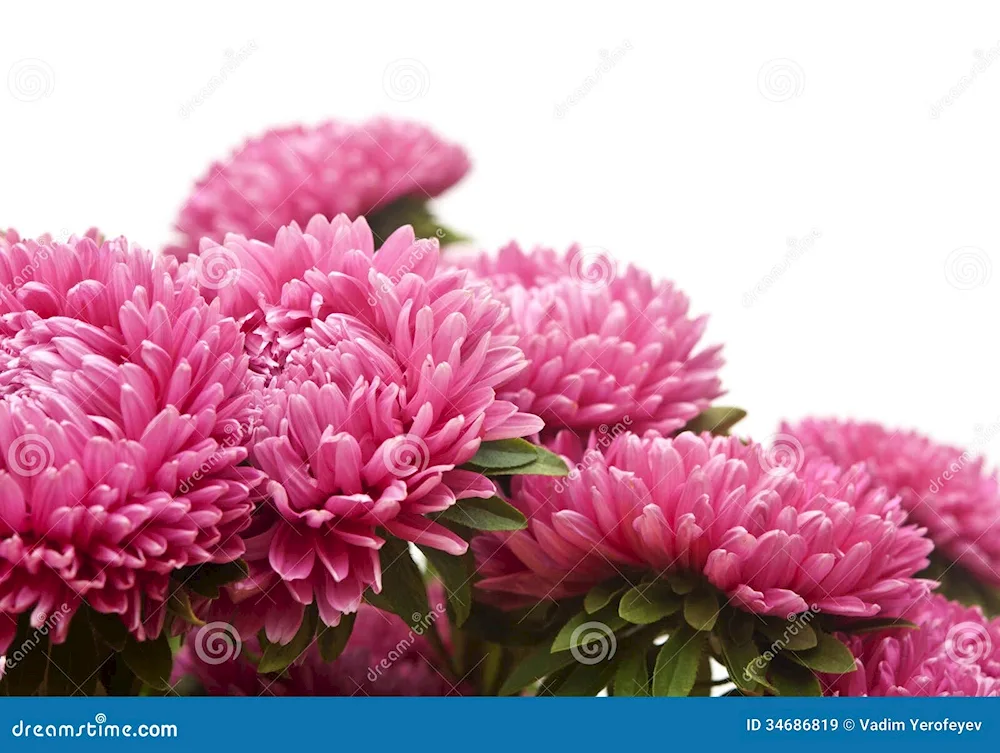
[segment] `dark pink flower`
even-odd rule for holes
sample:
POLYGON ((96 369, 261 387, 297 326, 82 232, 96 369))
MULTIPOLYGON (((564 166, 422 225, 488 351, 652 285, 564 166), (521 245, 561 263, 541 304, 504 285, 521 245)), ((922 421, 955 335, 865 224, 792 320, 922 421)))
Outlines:
POLYGON ((937 549, 987 583, 1000 586, 1000 482, 995 472, 986 471, 984 460, 960 448, 937 444, 916 432, 890 430, 874 423, 811 419, 794 426, 785 424, 780 431, 801 444, 806 454, 821 454, 842 465, 864 463, 876 483, 888 488, 890 494, 899 495, 911 518, 926 528, 937 549))
POLYGON ((849 696, 1000 696, 1000 619, 986 620, 978 607, 967 607, 935 595, 918 601, 903 615, 917 625, 918 629, 898 629, 863 635, 839 636, 855 654, 857 670, 846 675, 822 675, 825 695, 849 696))
POLYGON ((228 232, 271 243, 280 228, 295 222, 306 224, 316 213, 330 217, 343 213, 353 218, 368 214, 408 195, 422 200, 438 195, 459 181, 469 169, 469 161, 462 147, 446 141, 420 124, 379 117, 357 125, 332 120, 313 127, 295 126, 272 130, 245 143, 224 162, 214 163, 185 204, 175 225, 182 236, 177 246, 168 250, 183 259, 199 250, 199 240, 204 237, 220 242, 228 232))
MULTIPOLYGON (((250 371, 238 325, 203 300, 195 286, 174 279, 174 266, 120 239, 98 244, 92 237, 72 237, 65 243, 25 240, 9 233, 0 239, 0 351, 3 355, 0 410, 0 651, 11 641, 17 616, 30 610, 36 626, 58 610, 69 616, 85 601, 98 612, 118 615, 139 640, 160 634, 171 573, 184 566, 231 562, 244 552, 242 532, 251 521, 251 489, 261 482, 262 473, 244 465, 253 415, 250 371)), ((71 620, 63 619, 54 630, 54 641, 64 640, 71 620)))
POLYGON ((666 434, 676 430, 707 408, 712 400, 722 394, 718 372, 721 365, 720 347, 698 349, 707 319, 689 317, 687 297, 670 282, 655 282, 644 272, 630 266, 620 274, 613 259, 603 250, 573 248, 563 257, 546 248, 527 254, 514 243, 502 249, 495 260, 483 254, 471 266, 510 305, 512 316, 506 332, 515 334, 531 365, 507 386, 501 397, 541 416, 550 429, 564 428, 585 431, 621 424, 634 430, 655 429, 666 434))
POLYGON ((566 433, 552 447, 579 464, 566 479, 515 478, 512 502, 530 519, 527 531, 476 538, 475 545, 483 578, 477 586, 505 604, 578 595, 607 579, 686 571, 702 575, 738 606, 752 613, 784 616, 812 609, 843 616, 898 615, 913 599, 928 593, 928 582, 912 577, 926 565, 931 544, 915 526, 907 525, 899 500, 874 487, 860 466, 841 473, 832 463, 808 463, 798 473, 773 463, 760 446, 735 438, 683 433, 674 439, 627 434, 591 439, 605 449, 583 452, 566 433))

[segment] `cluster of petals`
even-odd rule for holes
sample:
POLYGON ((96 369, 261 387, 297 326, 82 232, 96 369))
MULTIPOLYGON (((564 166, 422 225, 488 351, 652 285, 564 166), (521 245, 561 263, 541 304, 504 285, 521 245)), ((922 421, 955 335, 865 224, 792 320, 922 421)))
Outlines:
POLYGON ((246 142, 225 161, 213 164, 184 205, 175 226, 182 237, 169 251, 182 259, 198 251, 203 236, 220 242, 227 233, 240 234, 266 242, 272 242, 280 228, 293 222, 304 223, 317 213, 330 217, 342 213, 354 217, 370 213, 402 197, 413 196, 420 199, 436 196, 458 182, 469 169, 469 161, 463 148, 445 140, 421 124, 404 121, 380 118, 357 124, 331 120, 312 127, 299 125, 271 130, 246 142))
POLYGON ((551 446, 572 464, 567 479, 516 478, 511 501, 530 519, 526 531, 485 536, 475 542, 483 592, 503 605, 583 594, 597 583, 622 575, 631 579, 682 571, 700 575, 726 595, 732 604, 752 613, 784 616, 813 609, 829 614, 853 617, 897 615, 915 599, 927 593, 930 584, 913 576, 926 566, 931 544, 920 529, 907 524, 898 500, 875 487, 861 466, 842 471, 830 462, 807 463, 797 471, 775 462, 763 447, 735 438, 683 433, 672 439, 653 434, 592 435, 588 451, 565 432, 551 446))
POLYGON ((914 603, 904 616, 917 625, 917 629, 896 629, 865 635, 839 635, 856 656, 856 671, 842 675, 824 675, 822 679, 825 695, 856 696, 1000 696, 1000 619, 986 620, 978 607, 969 607, 934 595, 914 603))
POLYGON ((781 430, 787 444, 797 442, 803 453, 822 455, 844 466, 863 462, 875 481, 900 497, 911 518, 927 529, 936 549, 952 562, 957 562, 981 581, 1000 587, 1000 482, 995 471, 987 471, 984 459, 960 448, 938 444, 914 431, 893 431, 874 423, 808 419, 796 425, 784 425, 781 430))
MULTIPOLYGON (((332 220, 314 217, 303 232, 295 225, 280 230, 274 246, 231 235, 221 247, 235 270, 229 284, 205 291, 246 326, 261 370, 274 374, 260 393, 262 419, 252 441, 251 461, 268 475, 264 503, 248 536, 249 580, 229 593, 248 613, 264 620, 269 639, 284 642, 294 636, 306 605, 316 602, 324 624, 337 625, 342 614, 356 611, 366 588, 381 589, 378 527, 401 539, 459 554, 468 543, 429 517, 464 498, 493 496, 496 487, 483 475, 458 468, 472 458, 482 442, 537 434, 543 423, 496 394, 527 365, 514 336, 500 333, 508 311, 483 283, 470 281, 467 272, 440 267, 436 240, 416 240, 409 226, 397 230, 375 254, 373 239, 364 218, 353 221, 342 215, 332 220)), ((220 254, 206 243, 199 261, 220 254)))
POLYGON ((567 428, 584 431, 620 425, 639 431, 652 428, 664 433, 674 432, 705 409, 722 392, 718 371, 722 363, 719 347, 698 347, 708 319, 690 317, 688 297, 670 282, 655 282, 647 273, 630 266, 621 272, 606 251, 573 247, 564 256, 546 248, 527 253, 513 243, 502 249, 496 259, 484 254, 469 263, 472 269, 489 283, 510 306, 512 313, 508 331, 517 335, 531 366, 507 387, 503 397, 542 417, 550 429, 567 428))
MULTIPOLYGON (((176 266, 120 239, 99 243, 93 234, 56 243, 49 238, 27 241, 11 231, 0 237, 0 529, 0 652, 10 644, 19 616, 28 612, 36 628, 53 615, 71 616, 84 602, 98 612, 117 615, 139 640, 160 634, 174 571, 185 566, 233 561, 245 551, 241 532, 251 523, 252 491, 262 480, 262 473, 245 465, 254 414, 252 378, 239 325, 203 299, 195 286, 175 278, 176 266)), ((65 640, 71 620, 62 618, 49 626, 56 642, 65 640)))

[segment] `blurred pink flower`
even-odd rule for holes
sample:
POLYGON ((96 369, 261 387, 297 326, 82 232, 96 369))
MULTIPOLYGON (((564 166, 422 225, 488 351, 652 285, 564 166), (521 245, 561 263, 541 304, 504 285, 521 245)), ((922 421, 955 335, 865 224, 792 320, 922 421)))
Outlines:
POLYGON ((978 607, 967 607, 935 595, 919 601, 903 615, 920 629, 898 629, 863 635, 839 636, 855 654, 857 671, 846 675, 822 675, 825 695, 847 696, 1000 696, 1000 620, 987 621, 978 607))
POLYGON ((891 495, 899 495, 912 520, 927 528, 935 545, 949 560, 957 562, 983 581, 1000 586, 1000 483, 995 472, 987 472, 983 459, 959 448, 937 444, 913 431, 892 431, 874 423, 808 419, 797 425, 782 425, 781 432, 799 441, 807 454, 823 455, 842 465, 864 463, 876 483, 886 487, 891 495))
MULTIPOLYGON (((116 614, 139 640, 158 635, 163 625, 171 572, 185 566, 233 561, 245 551, 241 532, 251 523, 251 490, 262 481, 262 473, 244 465, 253 416, 251 378, 238 325, 204 301, 194 286, 174 279, 175 265, 119 239, 98 244, 92 237, 72 237, 66 242, 23 240, 11 232, 0 238, 0 351, 3 355, 0 401, 0 652, 11 642, 17 616, 30 610, 36 626, 58 610, 71 616, 84 600, 99 613, 116 614)), ((71 621, 64 618, 54 629, 53 640, 64 641, 71 621)))
POLYGON ((423 199, 436 196, 458 182, 470 168, 468 159, 462 147, 446 141, 420 124, 380 117, 360 124, 330 121, 311 127, 300 125, 272 130, 246 142, 225 161, 214 164, 182 208, 176 227, 182 237, 177 245, 167 250, 183 259, 199 250, 199 240, 204 237, 220 242, 228 232, 271 243, 280 228, 293 222, 304 224, 317 213, 330 217, 343 213, 353 218, 370 213, 408 195, 423 199))
POLYGON ((612 257, 602 250, 573 248, 563 257, 548 249, 538 249, 529 254, 510 243, 495 260, 483 254, 470 265, 511 306, 512 318, 505 332, 516 334, 531 366, 508 385, 501 397, 541 416, 550 429, 567 428, 584 431, 621 424, 634 430, 655 429, 666 434, 675 431, 704 410, 722 392, 718 372, 722 362, 719 346, 697 349, 708 320, 688 316, 688 298, 670 282, 655 283, 645 272, 630 266, 620 274, 612 257))
POLYGON ((830 614, 858 617, 899 614, 914 599, 926 594, 930 583, 912 577, 926 565, 931 544, 916 527, 907 524, 898 500, 875 488, 860 466, 841 473, 832 463, 809 463, 797 473, 772 463, 760 446, 734 438, 684 433, 674 439, 626 434, 611 439, 603 453, 593 449, 585 453, 567 433, 558 437, 552 448, 579 463, 566 479, 515 478, 512 502, 530 518, 528 530, 480 537, 474 541, 482 579, 477 586, 503 605, 583 594, 598 583, 624 573, 687 571, 702 574, 738 607, 753 613, 784 616, 813 609, 830 614))

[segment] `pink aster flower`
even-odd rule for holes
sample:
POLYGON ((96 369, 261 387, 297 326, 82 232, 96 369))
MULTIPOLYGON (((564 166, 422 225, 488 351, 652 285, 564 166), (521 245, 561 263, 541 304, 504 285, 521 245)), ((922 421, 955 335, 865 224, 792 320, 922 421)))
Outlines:
POLYGON ((0 239, 0 351, 3 355, 0 404, 0 652, 11 642, 18 616, 29 611, 36 626, 58 610, 66 616, 55 628, 53 640, 65 640, 71 616, 84 600, 98 612, 117 615, 139 640, 160 634, 171 573, 184 566, 231 562, 244 552, 241 531, 251 522, 250 492, 263 474, 244 465, 252 413, 249 369, 238 324, 204 301, 196 288, 173 278, 174 266, 120 239, 97 244, 91 237, 72 237, 65 243, 24 240, 11 233, 0 239))
POLYGON ((182 237, 177 246, 167 250, 183 258, 198 251, 202 236, 220 242, 228 232, 271 243, 279 229, 294 222, 304 224, 317 213, 330 217, 343 213, 353 218, 371 213, 405 196, 422 200, 439 195, 460 180, 470 167, 464 149, 444 140, 421 124, 382 118, 359 124, 329 121, 314 127, 296 126, 272 130, 245 143, 224 162, 214 163, 183 207, 176 226, 182 237))
POLYGON ((978 607, 967 607, 935 595, 919 600, 904 616, 919 626, 916 630, 895 629, 872 634, 839 636, 856 656, 857 671, 843 675, 821 675, 825 695, 859 696, 1000 696, 1000 619, 987 621, 978 607))
POLYGON ((842 465, 865 463, 875 482, 888 488, 891 494, 900 496, 912 519, 926 528, 937 549, 987 583, 1000 586, 1000 482, 995 472, 987 472, 984 461, 959 448, 936 444, 917 433, 909 431, 892 431, 873 423, 809 419, 795 426, 784 425, 780 431, 800 444, 806 453, 821 454, 842 465))
POLYGON ((654 282, 646 273, 630 266, 621 275, 606 252, 574 247, 563 257, 548 249, 539 249, 528 255, 513 243, 502 249, 495 260, 483 255, 471 265, 511 307, 512 315, 507 331, 517 335, 531 366, 506 387, 502 397, 542 417, 548 427, 584 431, 621 424, 634 430, 655 429, 663 433, 673 432, 707 408, 712 400, 722 394, 718 372, 721 365, 720 347, 698 349, 707 319, 689 317, 687 297, 670 282, 654 282))
MULTIPOLYGON (((285 642, 296 634, 305 605, 315 602, 325 625, 337 625, 341 614, 357 610, 366 587, 381 588, 379 527, 400 538, 458 554, 468 547, 462 539, 426 516, 467 497, 491 497, 496 490, 487 477, 457 468, 472 459, 481 442, 533 435, 541 429, 542 421, 496 395, 526 364, 513 336, 500 334, 508 309, 484 285, 467 281, 467 272, 439 268, 437 241, 417 241, 407 226, 395 232, 375 254, 373 238, 363 218, 352 222, 342 215, 331 221, 315 216, 303 233, 295 224, 280 231, 273 247, 232 235, 219 247, 204 246, 200 261, 225 254, 234 275, 213 292, 224 311, 243 320, 261 368, 278 374, 261 394, 264 413, 251 450, 252 462, 268 474, 267 499, 248 538, 249 582, 230 591, 246 613, 264 620, 269 640, 285 642)), ((204 275, 196 261, 191 273, 204 275)))
POLYGON ((512 501, 530 520, 526 531, 477 538, 475 545, 483 578, 477 585, 503 603, 578 595, 621 573, 667 573, 678 570, 701 574, 741 608, 752 613, 785 616, 813 608, 829 614, 859 617, 899 614, 912 600, 928 592, 928 583, 912 576, 926 566, 931 544, 916 527, 907 524, 898 500, 875 488, 860 466, 843 472, 830 463, 809 463, 796 473, 773 463, 760 446, 734 438, 683 433, 674 439, 626 434, 608 440, 603 453, 592 449, 585 454, 563 433, 552 448, 579 463, 566 479, 515 478, 512 501))
POLYGON ((348 643, 342 654, 332 663, 324 663, 315 643, 291 666, 280 675, 260 675, 248 655, 259 654, 258 642, 252 637, 237 650, 238 636, 219 624, 192 629, 174 663, 174 684, 186 676, 196 680, 207 695, 236 696, 424 696, 469 695, 475 691, 468 684, 453 682, 447 669, 426 636, 429 630, 438 630, 447 645, 447 623, 444 604, 439 600, 428 615, 410 626, 400 618, 367 605, 361 607, 348 643))

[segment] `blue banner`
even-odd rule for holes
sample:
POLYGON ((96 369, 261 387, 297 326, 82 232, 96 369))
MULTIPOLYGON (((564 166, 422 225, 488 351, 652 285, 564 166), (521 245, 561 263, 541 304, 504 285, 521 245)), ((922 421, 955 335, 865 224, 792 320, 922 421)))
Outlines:
POLYGON ((654 751, 689 750, 760 750, 775 751, 792 744, 809 751, 902 750, 906 751, 997 750, 1000 743, 1000 699, 772 699, 716 698, 671 699, 559 698, 185 698, 122 698, 6 699, 0 702, 0 751, 61 750, 161 749, 279 751, 303 743, 319 746, 313 750, 395 751, 422 747, 482 751, 634 751, 640 746, 654 751))

